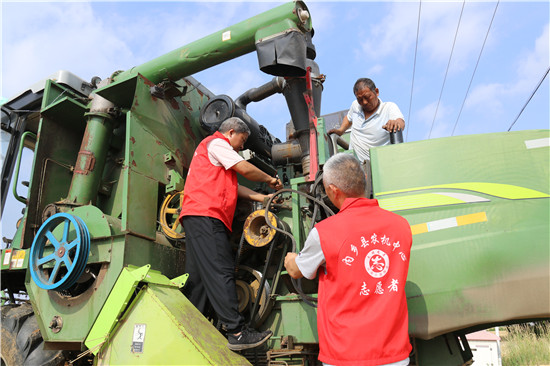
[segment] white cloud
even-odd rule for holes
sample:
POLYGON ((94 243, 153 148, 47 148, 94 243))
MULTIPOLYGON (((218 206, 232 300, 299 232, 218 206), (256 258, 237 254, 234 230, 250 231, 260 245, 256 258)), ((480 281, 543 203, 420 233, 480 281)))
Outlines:
POLYGON ((367 70, 367 75, 371 75, 375 76, 381 74, 384 70, 384 65, 380 64, 375 64, 367 70))
POLYGON ((66 69, 89 81, 92 76, 97 75, 103 78, 109 76, 112 71, 127 68, 135 58, 128 46, 117 35, 116 31, 104 23, 93 11, 90 3, 70 3, 54 4, 40 3, 17 7, 13 9, 4 9, 4 19, 9 19, 4 29, 3 46, 2 93, 8 97, 60 69, 66 69))
POLYGON ((518 69, 518 83, 512 88, 518 93, 524 93, 532 91, 542 76, 544 71, 547 70, 550 65, 550 53, 549 49, 550 45, 549 32, 549 24, 546 24, 540 36, 535 41, 534 47, 532 51, 525 54, 520 57, 518 69))
POLYGON ((418 14, 414 9, 418 9, 418 5, 413 3, 393 3, 389 12, 384 18, 374 24, 369 22, 365 24, 370 24, 362 36, 368 34, 368 38, 361 43, 361 52, 360 57, 364 57, 373 60, 379 61, 384 58, 389 56, 396 57, 402 57, 407 50, 415 44, 418 14))
POLYGON ((450 135, 452 127, 449 117, 453 112, 453 108, 441 102, 440 102, 438 107, 436 101, 426 105, 415 113, 414 121, 415 125, 420 124, 425 128, 421 129, 426 133, 420 138, 424 139, 441 137, 450 135))
MULTIPOLYGON (((545 24, 541 34, 535 41, 531 50, 519 56, 519 61, 516 74, 509 83, 496 83, 480 84, 474 87, 468 97, 464 107, 487 111, 496 116, 500 115, 503 111, 504 103, 508 103, 511 99, 521 97, 526 100, 542 76, 544 72, 548 69, 550 61, 549 56, 549 25, 545 24)), ((517 99, 512 103, 519 106, 517 99)), ((523 99, 519 101, 523 103, 523 99)))
POLYGON ((117 70, 125 70, 148 61, 246 18, 249 12, 251 16, 268 9, 269 4, 255 4, 252 11, 250 4, 199 3, 174 3, 173 6, 156 9, 150 16, 143 16, 147 3, 135 3, 134 14, 110 13, 103 13, 90 3, 63 3, 6 4, 4 9, 3 40, 2 95, 9 97, 60 69, 66 69, 87 80, 96 75, 105 78, 117 70), (193 17, 185 17, 188 13, 193 13, 193 17))
MULTIPOLYGON (((386 16, 379 21, 370 25, 368 32, 369 38, 361 43, 361 50, 358 55, 379 62, 386 58, 398 58, 407 63, 410 59, 402 59, 406 54, 414 50, 416 41, 418 22, 418 3, 392 3, 389 11, 386 16)), ((423 58, 446 66, 448 62, 458 24, 462 4, 458 2, 423 2, 421 8, 418 53, 423 58)), ((493 4, 467 3, 464 9, 452 58, 452 72, 463 70, 469 57, 477 55, 482 44, 484 37, 479 36, 485 34, 494 8, 493 4)))
POLYGON ((476 107, 482 109, 490 111, 497 111, 501 109, 503 105, 502 102, 502 97, 508 92, 506 87, 502 84, 498 83, 492 83, 488 84, 484 84, 476 86, 470 93, 467 99, 465 106, 467 108, 472 108, 476 107))

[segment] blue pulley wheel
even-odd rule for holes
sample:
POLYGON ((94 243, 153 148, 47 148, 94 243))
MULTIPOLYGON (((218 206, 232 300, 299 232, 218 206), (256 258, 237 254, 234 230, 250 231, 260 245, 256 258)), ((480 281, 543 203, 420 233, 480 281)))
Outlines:
POLYGON ((52 216, 43 223, 34 239, 30 253, 30 270, 32 279, 41 289, 61 291, 69 288, 76 283, 86 267, 90 248, 90 235, 87 227, 81 218, 67 213, 59 213, 52 216), (44 255, 45 251, 50 254, 44 255))

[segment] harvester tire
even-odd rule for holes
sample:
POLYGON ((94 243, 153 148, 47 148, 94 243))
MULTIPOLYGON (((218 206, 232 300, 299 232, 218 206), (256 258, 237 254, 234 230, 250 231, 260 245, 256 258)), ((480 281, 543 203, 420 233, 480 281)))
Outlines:
POLYGON ((1 352, 2 366, 19 366, 23 365, 44 366, 52 366, 63 365, 65 358, 62 351, 48 350, 44 350, 44 342, 39 329, 37 321, 32 308, 29 304, 23 304, 19 306, 8 308, 6 310, 2 309, 1 340, 1 352))

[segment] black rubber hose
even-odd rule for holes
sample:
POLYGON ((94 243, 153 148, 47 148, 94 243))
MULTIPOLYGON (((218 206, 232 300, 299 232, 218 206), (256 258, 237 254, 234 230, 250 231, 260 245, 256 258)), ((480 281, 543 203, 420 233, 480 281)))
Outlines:
MULTIPOLYGON (((290 237, 292 244, 292 252, 296 252, 296 242, 294 236, 290 233, 284 230, 278 228, 272 225, 268 217, 269 208, 274 198, 279 195, 283 193, 296 193, 303 196, 319 205, 321 205, 329 215, 329 216, 334 215, 334 212, 322 201, 306 193, 291 189, 281 189, 273 194, 270 198, 266 204, 265 215, 265 220, 269 227, 290 237)), ((297 280, 291 278, 292 283, 299 295, 302 300, 307 304, 313 307, 318 307, 311 302, 315 301, 316 303, 317 299, 307 295, 303 292, 301 285, 301 279, 297 280)), ((316 180, 317 184, 322 176, 319 176, 316 180)))

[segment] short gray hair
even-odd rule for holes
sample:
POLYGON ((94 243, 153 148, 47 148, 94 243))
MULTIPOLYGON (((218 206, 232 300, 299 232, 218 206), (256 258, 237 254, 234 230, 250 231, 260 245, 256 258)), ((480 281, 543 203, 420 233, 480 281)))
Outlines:
POLYGON ((326 186, 333 184, 349 197, 364 197, 367 185, 366 180, 365 173, 361 166, 360 162, 352 155, 345 153, 338 153, 330 158, 324 165, 323 170, 323 181, 326 186))
POLYGON ((237 133, 245 133, 249 135, 251 133, 250 129, 245 122, 241 119, 237 117, 231 117, 227 119, 226 119, 220 126, 218 130, 222 134, 232 129, 237 133))
POLYGON ((355 83, 353 89, 354 96, 355 95, 361 90, 368 88, 373 92, 376 92, 376 86, 374 82, 371 79, 367 78, 359 78, 355 83))

